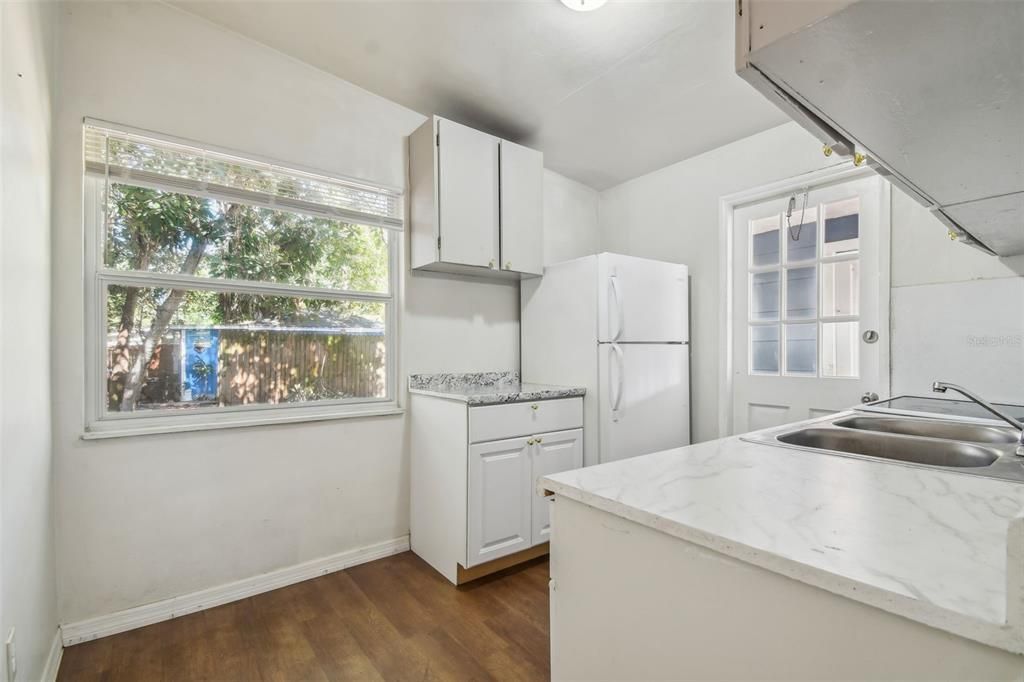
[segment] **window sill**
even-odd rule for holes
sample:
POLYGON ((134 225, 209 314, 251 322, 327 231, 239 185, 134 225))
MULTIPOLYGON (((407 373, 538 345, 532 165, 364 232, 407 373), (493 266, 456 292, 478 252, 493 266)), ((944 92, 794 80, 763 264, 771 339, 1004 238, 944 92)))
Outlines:
POLYGON ((269 410, 250 413, 233 413, 221 415, 203 415, 199 418, 175 417, 161 417, 93 422, 81 435, 81 440, 93 440, 197 431, 202 431, 346 419, 403 415, 405 410, 397 405, 384 403, 362 408, 342 408, 298 410, 288 409, 285 413, 268 414, 269 410))

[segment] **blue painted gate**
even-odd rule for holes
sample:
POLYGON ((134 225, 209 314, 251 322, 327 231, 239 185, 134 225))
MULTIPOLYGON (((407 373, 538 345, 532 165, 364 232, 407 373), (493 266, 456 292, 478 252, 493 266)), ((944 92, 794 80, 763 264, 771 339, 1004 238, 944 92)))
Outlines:
POLYGON ((202 329, 186 329, 184 333, 185 357, 185 371, 183 397, 186 401, 215 400, 217 396, 217 374, 219 335, 218 330, 202 329))

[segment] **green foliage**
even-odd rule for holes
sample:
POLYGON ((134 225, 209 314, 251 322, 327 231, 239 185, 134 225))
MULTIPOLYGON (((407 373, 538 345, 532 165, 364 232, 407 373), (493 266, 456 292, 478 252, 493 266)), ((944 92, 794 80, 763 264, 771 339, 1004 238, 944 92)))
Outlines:
MULTIPOLYGON (((111 269, 281 283, 307 287, 382 292, 388 287, 388 236, 383 229, 351 224, 332 219, 121 184, 111 184, 107 199, 107 235, 104 261, 111 269)), ((108 331, 119 339, 110 373, 110 406, 134 406, 128 395, 138 396, 146 371, 128 372, 128 349, 143 340, 152 348, 171 334, 168 327, 230 325, 333 327, 356 323, 355 315, 383 325, 383 303, 243 294, 196 289, 174 297, 168 288, 111 286, 108 290, 108 331)), ((153 157, 149 163, 178 169, 182 162, 174 158, 153 157)), ((306 391, 318 391, 312 384, 301 386, 306 391)))
MULTIPOLYGON (((386 292, 388 259, 387 235, 384 230, 325 218, 113 183, 108 197, 109 215, 105 264, 113 269, 181 273, 187 256, 196 238, 208 243, 194 275, 282 283, 310 287, 386 292)), ((186 325, 264 323, 293 325, 317 319, 326 320, 342 312, 336 301, 196 291, 184 297, 173 323, 186 325)), ((132 316, 135 330, 144 331, 168 289, 139 289, 132 316)), ((120 328, 126 297, 122 287, 111 287, 107 316, 111 332, 120 328)), ((380 304, 353 302, 341 305, 347 315, 379 315, 380 304)))

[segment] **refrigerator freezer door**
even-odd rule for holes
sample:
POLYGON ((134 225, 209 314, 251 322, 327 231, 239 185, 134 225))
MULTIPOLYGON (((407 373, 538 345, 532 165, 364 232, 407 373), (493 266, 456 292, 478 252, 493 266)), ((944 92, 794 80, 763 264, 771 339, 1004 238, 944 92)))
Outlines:
POLYGON ((686 445, 690 442, 689 383, 689 346, 681 344, 601 344, 599 348, 599 402, 600 462, 603 463, 686 445))
POLYGON ((637 342, 688 342, 688 273, 687 266, 603 252, 598 258, 598 341, 603 342, 632 343, 637 342))

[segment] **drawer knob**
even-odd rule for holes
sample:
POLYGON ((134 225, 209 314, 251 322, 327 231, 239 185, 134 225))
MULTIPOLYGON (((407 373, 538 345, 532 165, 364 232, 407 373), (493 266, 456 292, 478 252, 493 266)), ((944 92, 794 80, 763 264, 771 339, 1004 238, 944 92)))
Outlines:
POLYGON ((535 442, 538 444, 542 443, 542 439, 543 438, 539 437, 535 439, 535 442))
POLYGON ((539 405, 535 403, 536 404, 531 404, 531 409, 535 411, 539 409, 539 405))
POLYGON ((535 444, 535 443, 534 439, 528 439, 526 442, 528 446, 531 446, 535 444))

